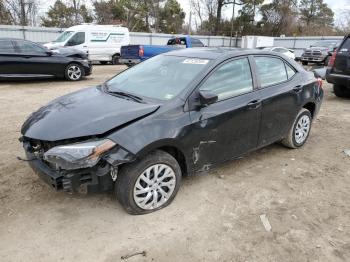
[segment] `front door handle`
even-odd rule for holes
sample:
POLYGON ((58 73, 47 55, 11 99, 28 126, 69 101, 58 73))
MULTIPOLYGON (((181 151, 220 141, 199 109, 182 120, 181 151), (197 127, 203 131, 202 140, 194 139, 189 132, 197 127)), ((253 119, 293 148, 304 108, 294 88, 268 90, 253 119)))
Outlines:
POLYGON ((298 93, 302 91, 302 85, 298 85, 293 88, 294 92, 298 93))
POLYGON ((261 100, 254 100, 250 102, 247 104, 247 105, 249 109, 256 109, 260 107, 261 105, 261 100))

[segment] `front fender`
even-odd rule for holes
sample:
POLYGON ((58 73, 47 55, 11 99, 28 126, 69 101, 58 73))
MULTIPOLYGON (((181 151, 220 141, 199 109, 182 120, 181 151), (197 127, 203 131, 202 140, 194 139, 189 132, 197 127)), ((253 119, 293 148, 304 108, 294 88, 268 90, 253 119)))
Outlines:
MULTIPOLYGON (((174 147, 183 154, 188 165, 193 162, 192 159, 192 146, 182 141, 187 141, 191 140, 189 137, 191 133, 189 128, 191 123, 188 113, 184 113, 182 109, 178 108, 165 113, 158 114, 157 116, 151 115, 145 118, 135 122, 109 135, 108 138, 112 140, 138 158, 141 158, 153 150, 164 147, 174 147)), ((192 170, 191 166, 188 166, 188 170, 192 170)))

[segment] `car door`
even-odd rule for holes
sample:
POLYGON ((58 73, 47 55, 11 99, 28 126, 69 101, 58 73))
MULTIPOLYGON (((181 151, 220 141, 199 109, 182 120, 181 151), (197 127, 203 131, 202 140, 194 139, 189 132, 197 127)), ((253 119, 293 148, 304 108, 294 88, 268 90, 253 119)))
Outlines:
POLYGON ((43 47, 35 43, 24 40, 15 40, 14 42, 19 51, 19 58, 18 62, 20 67, 20 74, 25 75, 30 77, 41 76, 51 76, 55 75, 61 66, 58 64, 57 57, 51 56, 50 52, 43 47))
POLYGON ((4 39, 6 40, 0 40, 0 77, 2 76, 6 76, 8 77, 15 74, 19 74, 18 55, 18 50, 16 50, 12 40, 8 39, 4 39))
POLYGON ((283 138, 290 128, 298 112, 300 106, 299 103, 303 89, 301 76, 290 64, 279 57, 275 56, 255 56, 254 58, 259 85, 259 97, 261 98, 262 106, 261 123, 258 143, 259 147, 267 145, 283 138))
POLYGON ((193 156, 196 170, 200 170, 211 164, 218 163, 238 156, 253 149, 257 146, 260 110, 260 103, 254 91, 254 83, 248 57, 244 57, 225 62, 216 68, 214 72, 209 75, 199 87, 199 91, 208 91, 218 96, 218 101, 200 109, 191 111, 190 116, 192 123, 192 132, 197 141, 190 141, 195 145, 193 149, 193 156))

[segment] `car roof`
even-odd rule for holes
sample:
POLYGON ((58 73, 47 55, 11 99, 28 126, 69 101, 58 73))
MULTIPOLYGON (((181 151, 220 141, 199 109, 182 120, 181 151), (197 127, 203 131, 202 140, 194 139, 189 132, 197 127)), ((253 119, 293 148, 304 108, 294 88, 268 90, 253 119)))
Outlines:
POLYGON ((205 59, 214 60, 219 58, 239 56, 243 55, 264 54, 272 55, 277 56, 276 52, 265 50, 252 49, 236 48, 221 47, 211 48, 205 47, 207 48, 189 48, 178 50, 172 51, 164 54, 164 55, 169 56, 181 56, 185 57, 205 59))

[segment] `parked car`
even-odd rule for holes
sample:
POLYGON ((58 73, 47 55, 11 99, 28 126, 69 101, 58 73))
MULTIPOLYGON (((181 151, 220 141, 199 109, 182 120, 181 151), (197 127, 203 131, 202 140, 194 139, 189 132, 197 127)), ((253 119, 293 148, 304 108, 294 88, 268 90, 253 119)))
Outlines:
POLYGON ((332 82, 335 95, 339 97, 350 97, 350 81, 349 83, 350 75, 350 66, 349 62, 350 58, 350 35, 346 35, 340 45, 338 49, 334 51, 330 60, 326 73, 326 79, 330 84, 332 82))
POLYGON ((207 48, 174 51, 154 57, 123 72, 99 86, 80 90, 57 99, 32 114, 24 123, 21 130, 23 144, 29 165, 53 188, 73 192, 84 186, 88 192, 114 189, 118 200, 130 214, 145 214, 167 206, 174 198, 180 186, 182 175, 191 175, 197 172, 206 171, 221 163, 238 157, 246 153, 278 141, 290 148, 300 148, 307 140, 312 124, 320 108, 323 96, 322 83, 294 61, 273 52, 253 50, 230 50, 207 48))
POLYGON ((0 38, 0 79, 17 79, 40 78, 47 78, 58 77, 73 81, 81 80, 85 76, 90 75, 92 71, 92 66, 85 53, 74 49, 58 50, 54 52, 49 50, 41 45, 27 40, 7 38, 0 38))
POLYGON ((128 28, 116 25, 103 25, 85 24, 71 27, 65 30, 57 39, 52 42, 45 44, 46 47, 50 49, 55 49, 65 47, 74 47, 74 48, 87 53, 91 61, 98 61, 102 64, 107 64, 109 61, 113 64, 118 64, 118 60, 120 56, 120 49, 122 45, 128 45, 130 42, 129 32, 128 28))
POLYGON ((266 47, 262 49, 267 50, 283 54, 284 55, 291 59, 295 60, 295 57, 294 50, 285 48, 283 47, 266 47))
POLYGON ((121 56, 119 60, 120 63, 130 66, 137 64, 141 62, 159 54, 164 53, 178 49, 183 48, 204 47, 204 44, 198 39, 188 36, 184 37, 180 37, 172 38, 168 40, 167 45, 134 45, 122 46, 121 51, 121 56))
POLYGON ((324 41, 319 41, 311 45, 310 48, 305 49, 305 50, 302 55, 300 60, 301 60, 303 65, 308 65, 309 62, 320 64, 325 64, 323 65, 327 66, 331 56, 330 52, 333 52, 335 48, 336 49, 339 44, 339 41, 331 40, 322 40, 324 41))

